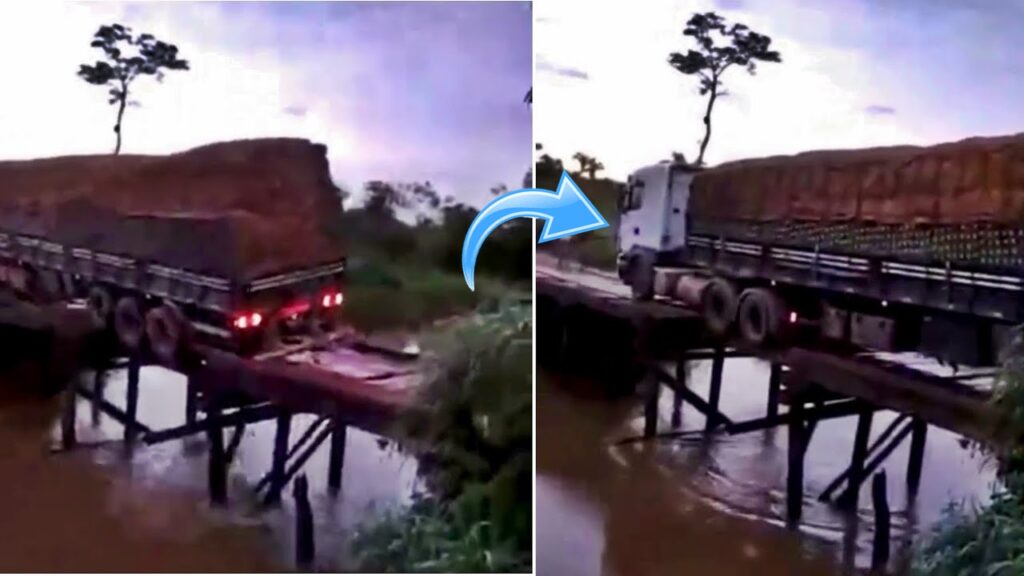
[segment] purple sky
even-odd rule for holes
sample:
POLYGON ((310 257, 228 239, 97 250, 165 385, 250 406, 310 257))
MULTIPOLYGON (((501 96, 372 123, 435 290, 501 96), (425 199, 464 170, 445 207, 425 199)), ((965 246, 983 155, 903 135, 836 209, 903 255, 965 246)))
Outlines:
POLYGON ((537 26, 536 137, 551 154, 564 158, 583 150, 604 162, 608 174, 619 178, 636 168, 668 157, 673 150, 695 157, 703 127, 700 120, 705 103, 692 77, 682 76, 664 61, 671 51, 685 51, 692 44, 681 33, 687 19, 696 11, 713 10, 771 36, 783 57, 783 64, 763 64, 752 78, 739 69, 729 70, 725 82, 730 95, 716 103, 713 135, 706 157, 713 164, 733 159, 827 148, 849 148, 893 144, 921 144, 1024 131, 1024 109, 1019 96, 1024 90, 1024 59, 1020 55, 1020 30, 1024 22, 1024 0, 661 0, 594 2, 586 0, 550 0, 536 3, 537 26))
POLYGON ((522 100, 532 81, 531 11, 528 2, 222 3, 34 3, 0 6, 0 49, 9 54, 39 43, 38 30, 47 30, 46 50, 31 51, 15 65, 15 74, 32 74, 33 79, 0 92, 0 130, 23 135, 0 144, 0 158, 28 158, 73 153, 101 153, 111 150, 113 109, 105 103, 105 90, 87 85, 75 76, 78 64, 96 59, 88 41, 99 24, 119 22, 177 44, 193 70, 169 73, 161 86, 145 78, 135 93, 142 106, 127 110, 124 152, 165 153, 216 140, 277 135, 306 137, 327 144, 336 181, 355 190, 367 179, 431 180, 441 192, 479 205, 494 183, 518 186, 532 159, 531 111, 522 100))

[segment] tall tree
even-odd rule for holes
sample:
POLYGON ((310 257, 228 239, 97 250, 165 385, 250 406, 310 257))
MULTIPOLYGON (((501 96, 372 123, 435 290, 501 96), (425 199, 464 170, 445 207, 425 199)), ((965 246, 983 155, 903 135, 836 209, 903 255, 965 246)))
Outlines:
POLYGON ((705 152, 711 136, 711 116, 717 98, 726 94, 722 84, 722 75, 731 67, 735 65, 746 68, 749 74, 755 74, 757 62, 781 62, 780 53, 770 49, 772 40, 769 36, 758 33, 739 23, 728 24, 724 18, 714 12, 694 13, 687 23, 682 34, 692 37, 697 45, 696 49, 690 49, 684 54, 676 52, 670 54, 668 60, 670 65, 683 74, 697 76, 700 82, 700 95, 709 97, 703 119, 705 131, 695 165, 703 165, 705 152))
POLYGON ((596 177, 596 173, 604 169, 604 165, 595 158, 586 154, 581 152, 578 152, 573 155, 574 160, 579 163, 580 167, 579 172, 587 174, 590 179, 594 179, 596 177))
POLYGON ((122 128, 124 113, 129 101, 130 90, 134 81, 141 76, 155 76, 158 81, 162 81, 165 70, 189 70, 188 61, 178 58, 178 47, 159 40, 149 34, 133 35, 131 28, 118 24, 100 26, 90 45, 104 52, 104 57, 91 65, 82 64, 77 74, 88 83, 108 87, 108 103, 118 106, 115 125, 116 143, 114 154, 119 154, 122 143, 122 128))

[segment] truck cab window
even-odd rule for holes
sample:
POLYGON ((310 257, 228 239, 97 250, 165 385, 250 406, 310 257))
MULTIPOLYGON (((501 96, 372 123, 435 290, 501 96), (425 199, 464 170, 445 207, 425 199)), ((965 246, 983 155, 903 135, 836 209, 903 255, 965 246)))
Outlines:
POLYGON ((636 210, 642 206, 643 196, 644 182, 639 180, 634 180, 628 184, 624 203, 623 210, 625 212, 636 210))

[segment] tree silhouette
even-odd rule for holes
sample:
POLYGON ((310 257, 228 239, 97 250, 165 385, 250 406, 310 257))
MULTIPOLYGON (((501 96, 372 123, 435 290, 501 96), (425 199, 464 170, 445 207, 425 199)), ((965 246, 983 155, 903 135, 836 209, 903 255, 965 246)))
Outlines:
POLYGON ((604 165, 593 157, 581 152, 578 152, 573 155, 573 160, 579 163, 580 167, 579 172, 587 174, 590 179, 594 179, 597 172, 604 169, 604 165))
POLYGON ((769 36, 760 34, 739 23, 729 25, 724 18, 714 12, 694 13, 687 23, 682 34, 694 38, 698 48, 689 50, 684 54, 674 52, 669 55, 668 63, 682 74, 698 76, 700 83, 700 94, 709 96, 703 119, 705 131, 695 165, 703 165, 704 155, 711 136, 711 114, 717 98, 726 94, 722 87, 722 75, 733 65, 744 66, 751 75, 756 74, 756 62, 781 62, 780 53, 769 49, 772 41, 769 36))
POLYGON ((115 155, 120 152, 122 141, 122 125, 126 105, 135 103, 128 100, 132 83, 140 76, 154 76, 162 82, 164 70, 189 70, 188 62, 179 58, 177 46, 158 40, 149 34, 133 35, 131 29, 120 24, 101 26, 95 34, 90 45, 103 51, 105 57, 91 65, 81 65, 77 74, 88 83, 108 87, 109 104, 118 106, 114 130, 116 137, 115 155))

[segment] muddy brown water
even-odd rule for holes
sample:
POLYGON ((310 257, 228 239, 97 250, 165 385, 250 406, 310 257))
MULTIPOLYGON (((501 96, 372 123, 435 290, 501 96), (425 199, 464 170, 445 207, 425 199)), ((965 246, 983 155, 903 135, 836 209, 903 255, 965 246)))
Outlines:
MULTIPOLYGON (((123 428, 104 416, 94 423, 88 402, 80 401, 78 408, 78 436, 83 445, 71 453, 50 453, 58 435, 59 399, 47 399, 26 391, 24 383, 0 380, 0 508, 0 571, 244 571, 292 570, 294 517, 289 488, 280 508, 261 512, 252 496, 252 487, 269 467, 274 429, 272 422, 248 427, 229 475, 229 507, 211 509, 206 496, 206 442, 200 438, 136 447, 130 455, 119 441, 123 428)), ((355 527, 382 511, 406 502, 415 484, 416 462, 390 445, 381 447, 380 438, 352 429, 348 433, 342 491, 336 498, 328 495, 326 485, 327 446, 323 446, 306 465, 316 530, 317 569, 350 570, 347 547, 355 527)), ((144 368, 141 377, 139 418, 156 429, 182 424, 184 419, 185 383, 183 376, 157 368, 144 368)), ((123 371, 110 373, 105 393, 112 402, 123 406, 126 380, 123 371)), ((292 441, 314 417, 302 416, 293 419, 292 441)))
MULTIPOLYGON (((856 417, 819 422, 807 452, 803 519, 797 531, 785 528, 786 430, 778 429, 698 442, 648 442, 615 446, 614 441, 643 432, 642 406, 635 398, 612 399, 594 383, 542 371, 538 378, 537 415, 537 573, 541 576, 653 576, 685 573, 773 575, 862 573, 870 563, 873 520, 869 490, 863 488, 856 514, 846 514, 816 500, 822 489, 849 464, 856 417)), ((904 481, 909 442, 905 442, 885 463, 893 527, 891 571, 903 573, 913 537, 930 532, 943 517, 943 511, 951 502, 982 503, 990 492, 995 475, 984 458, 963 444, 958 436, 931 426, 928 433, 921 488, 914 499, 908 496, 904 481)), ((721 409, 735 420, 764 415, 769 365, 754 359, 730 359, 725 364, 721 409)), ((711 362, 693 362, 689 386, 706 398, 711 362)), ((672 399, 664 388, 661 395, 659 431, 669 429, 672 399)), ((704 417, 687 406, 682 412, 682 430, 703 428, 704 417)), ((882 411, 874 416, 873 439, 896 415, 882 411)))

